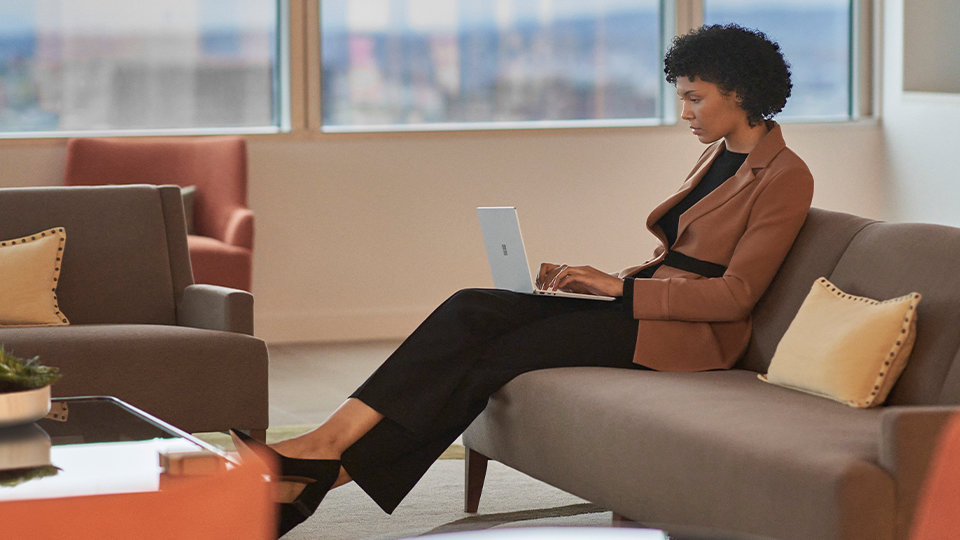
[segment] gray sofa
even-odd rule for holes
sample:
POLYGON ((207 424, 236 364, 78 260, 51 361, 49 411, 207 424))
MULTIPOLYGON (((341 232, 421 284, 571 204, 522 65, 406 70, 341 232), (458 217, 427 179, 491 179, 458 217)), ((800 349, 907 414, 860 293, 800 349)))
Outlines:
POLYGON ((0 239, 11 239, 57 226, 66 228, 66 240, 57 294, 60 307, 70 320, 70 326, 0 327, 0 345, 20 357, 39 356, 42 363, 59 367, 64 377, 52 387, 54 396, 112 395, 190 432, 223 430, 233 427, 250 430, 261 437, 268 425, 267 378, 268 353, 264 342, 253 336, 253 297, 248 292, 209 285, 193 285, 180 192, 177 186, 123 186, 15 188, 0 189, 0 239))
POLYGON ((879 539, 906 538, 931 451, 942 426, 960 403, 960 285, 960 229, 926 224, 894 224, 813 208, 790 254, 754 313, 754 331, 747 352, 733 370, 695 373, 675 373, 597 368, 564 368, 530 372, 515 379, 492 397, 488 407, 463 436, 468 449, 466 510, 476 512, 488 457, 612 510, 617 517, 665 529, 677 536, 724 537, 753 536, 792 539, 879 539), (907 367, 882 408, 862 409, 760 382, 756 373, 765 373, 777 344, 815 280, 822 275, 848 293, 887 300, 916 290, 924 295, 918 311, 917 339, 907 367))

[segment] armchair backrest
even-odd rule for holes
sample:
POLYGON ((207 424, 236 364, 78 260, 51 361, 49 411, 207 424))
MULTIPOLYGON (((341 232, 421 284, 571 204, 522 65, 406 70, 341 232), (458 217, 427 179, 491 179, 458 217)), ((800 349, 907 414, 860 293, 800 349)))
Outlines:
POLYGON ((194 224, 197 234, 224 240, 228 220, 234 210, 247 207, 247 164, 245 139, 238 136, 217 136, 213 137, 181 138, 77 138, 68 142, 65 178, 65 185, 142 184, 167 184, 197 187, 194 203, 194 224))
POLYGON ((60 307, 73 324, 114 323, 157 324, 175 324, 177 303, 185 287, 193 282, 186 242, 186 234, 179 188, 171 186, 130 185, 126 186, 10 188, 0 190, 0 239, 16 238, 55 227, 66 228, 66 240, 57 294, 60 307))

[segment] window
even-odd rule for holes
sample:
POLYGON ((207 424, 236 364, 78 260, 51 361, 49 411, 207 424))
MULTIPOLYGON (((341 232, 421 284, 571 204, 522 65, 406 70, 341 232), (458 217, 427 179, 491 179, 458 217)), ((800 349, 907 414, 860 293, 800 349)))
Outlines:
POLYGON ((280 82, 278 63, 278 2, 259 0, 166 0, 159 2, 96 0, 4 0, 0 6, 0 134, 18 133, 182 129, 228 131, 236 128, 278 130, 281 120, 279 112, 280 82))
POLYGON ((662 74, 659 0, 385 0, 321 0, 321 23, 323 80, 322 95, 323 122, 325 130, 384 127, 403 130, 404 126, 513 125, 519 123, 638 122, 656 123, 660 111, 662 74))
POLYGON ((778 118, 785 120, 802 120, 847 119, 851 117, 852 103, 851 75, 852 61, 851 35, 852 21, 851 0, 784 0, 773 2, 766 0, 704 0, 704 23, 709 24, 723 24, 734 22, 743 26, 760 29, 772 39, 780 43, 781 49, 791 65, 793 88, 786 107, 778 118))
POLYGON ((663 81, 662 56, 673 34, 702 24, 733 22, 760 29, 779 42, 792 65, 795 89, 780 120, 843 120, 871 114, 870 3, 863 0, 375 0, 165 0, 161 2, 98 0, 5 0, 0 3, 0 138, 117 133, 243 133, 383 131, 672 124, 676 119, 673 92, 663 81))

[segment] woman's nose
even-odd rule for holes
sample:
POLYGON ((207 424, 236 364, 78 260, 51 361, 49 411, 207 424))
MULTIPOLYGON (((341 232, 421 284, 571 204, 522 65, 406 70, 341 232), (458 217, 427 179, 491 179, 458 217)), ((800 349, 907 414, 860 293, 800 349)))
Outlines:
POLYGON ((681 113, 680 117, 684 120, 690 120, 694 118, 694 115, 688 103, 684 101, 681 107, 681 113))

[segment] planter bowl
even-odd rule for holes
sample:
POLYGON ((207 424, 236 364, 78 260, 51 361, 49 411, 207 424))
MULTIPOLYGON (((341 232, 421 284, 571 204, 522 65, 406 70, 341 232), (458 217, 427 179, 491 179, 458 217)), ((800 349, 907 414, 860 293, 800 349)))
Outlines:
POLYGON ((50 385, 41 388, 9 393, 0 394, 0 427, 30 423, 40 419, 47 415, 50 410, 51 392, 50 385))

